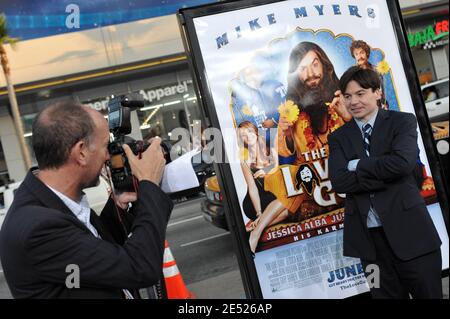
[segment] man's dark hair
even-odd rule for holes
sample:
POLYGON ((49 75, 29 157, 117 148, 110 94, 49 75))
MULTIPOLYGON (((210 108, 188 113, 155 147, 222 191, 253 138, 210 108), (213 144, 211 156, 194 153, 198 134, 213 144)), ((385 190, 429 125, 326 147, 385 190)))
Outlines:
POLYGON ((341 77, 339 84, 340 89, 344 95, 349 82, 354 81, 358 83, 362 88, 367 89, 371 88, 373 92, 374 91, 381 88, 381 82, 379 74, 377 72, 370 69, 363 69, 358 66, 353 66, 346 70, 341 77))
POLYGON ((39 169, 58 168, 66 163, 71 149, 78 141, 84 140, 88 146, 95 129, 95 125, 90 115, 83 105, 72 101, 57 103, 46 108, 37 115, 33 123, 32 132, 32 143, 39 169))
POLYGON ((289 60, 289 72, 287 82, 288 84, 287 89, 286 100, 291 100, 299 107, 301 111, 306 112, 309 116, 313 134, 319 134, 323 118, 327 116, 328 110, 327 104, 333 100, 334 94, 338 89, 339 80, 335 73, 334 67, 324 51, 317 44, 309 42, 299 42, 291 52, 289 60), (301 81, 296 71, 301 61, 310 51, 315 52, 323 65, 323 76, 318 87, 311 88, 301 81))
POLYGON ((330 60, 321 47, 314 43, 310 42, 301 42, 292 49, 289 59, 288 83, 286 100, 291 100, 302 109, 310 104, 325 103, 333 101, 335 91, 338 90, 338 77, 336 76, 334 68, 330 60), (301 61, 309 51, 314 51, 318 56, 323 66, 323 70, 324 76, 318 89, 319 90, 312 90, 302 83, 301 82, 296 71, 301 61), (317 91, 316 94, 308 94, 312 91, 317 91), (322 101, 317 101, 318 98, 322 101), (307 94, 309 97, 305 98, 307 94))
POLYGON ((354 54, 354 50, 358 48, 360 48, 364 50, 366 52, 367 58, 369 58, 371 49, 370 48, 368 44, 364 41, 360 40, 355 40, 357 41, 353 41, 350 47, 350 52, 352 57, 355 58, 354 54))

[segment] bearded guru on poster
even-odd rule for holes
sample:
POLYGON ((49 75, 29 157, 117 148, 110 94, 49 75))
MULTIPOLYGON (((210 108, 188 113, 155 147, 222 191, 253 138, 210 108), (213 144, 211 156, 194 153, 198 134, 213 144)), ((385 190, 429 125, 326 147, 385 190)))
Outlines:
MULTIPOLYGON (((296 19, 304 18, 310 16, 325 17, 331 15, 337 16, 338 15, 346 15, 358 18, 362 18, 361 12, 362 12, 361 8, 356 5, 346 5, 346 6, 338 4, 324 5, 319 4, 308 7, 305 6, 292 8, 292 13, 296 19)), ((263 17, 258 17, 248 21, 248 29, 251 31, 255 31, 264 27, 272 25, 277 23, 277 18, 274 13, 270 13, 263 17)), ((220 36, 216 37, 217 50, 228 44, 230 40, 227 31, 220 36)), ((235 38, 238 39, 242 37, 242 26, 236 26, 233 33, 235 38)), ((375 18, 374 11, 369 8, 367 10, 367 16, 372 19, 375 18)))

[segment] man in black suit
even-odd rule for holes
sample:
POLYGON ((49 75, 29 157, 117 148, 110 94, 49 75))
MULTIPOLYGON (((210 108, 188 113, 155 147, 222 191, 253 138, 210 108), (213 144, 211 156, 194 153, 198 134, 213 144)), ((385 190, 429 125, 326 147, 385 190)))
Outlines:
POLYGON ((139 182, 139 194, 130 193, 120 196, 115 203, 110 199, 99 217, 90 209, 82 190, 98 184, 103 165, 109 158, 108 150, 109 132, 107 123, 101 114, 87 107, 70 102, 50 106, 39 113, 33 124, 33 147, 40 170, 31 169, 17 191, 12 205, 7 214, 0 232, 0 256, 6 279, 14 298, 138 298, 137 289, 152 286, 161 278, 166 227, 173 205, 171 201, 159 187, 165 164, 159 139, 155 140, 140 159, 134 155, 127 145, 123 145, 133 173, 139 182), (128 201, 136 200, 132 216, 127 212, 114 206, 126 207, 128 201))
POLYGON ((440 248, 441 242, 414 178, 414 169, 417 157, 417 122, 413 114, 378 109, 378 101, 382 95, 379 76, 375 71, 355 66, 346 71, 341 78, 340 83, 346 106, 353 119, 329 136, 330 150, 329 164, 331 181, 335 192, 346 193, 344 239, 344 256, 360 258, 365 269, 370 263, 379 266, 380 280, 380 287, 370 287, 373 298, 408 298, 410 293, 414 298, 442 298, 441 269, 442 265, 440 248))

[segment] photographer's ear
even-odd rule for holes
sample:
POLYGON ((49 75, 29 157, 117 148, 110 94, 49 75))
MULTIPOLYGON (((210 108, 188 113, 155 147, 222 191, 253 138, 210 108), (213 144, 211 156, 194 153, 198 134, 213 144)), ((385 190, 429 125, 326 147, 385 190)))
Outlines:
POLYGON ((80 140, 72 147, 70 156, 78 165, 83 166, 87 166, 89 161, 89 149, 87 144, 85 140, 80 140))

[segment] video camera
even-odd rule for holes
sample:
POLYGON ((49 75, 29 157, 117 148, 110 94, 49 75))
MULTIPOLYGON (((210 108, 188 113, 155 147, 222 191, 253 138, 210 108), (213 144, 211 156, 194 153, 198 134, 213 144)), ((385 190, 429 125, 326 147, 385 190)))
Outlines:
MULTIPOLYGON (((108 148, 110 158, 108 165, 110 169, 112 182, 116 190, 121 191, 135 191, 133 181, 133 175, 128 160, 122 147, 123 144, 127 144, 135 155, 142 153, 149 147, 150 143, 147 141, 136 140, 126 135, 130 133, 132 129, 131 122, 131 111, 144 106, 143 100, 137 95, 122 95, 110 99, 108 105, 108 116, 109 130, 114 136, 113 141, 109 143, 108 148)), ((160 143, 166 160, 166 164, 170 162, 170 146, 164 142, 160 143)))

